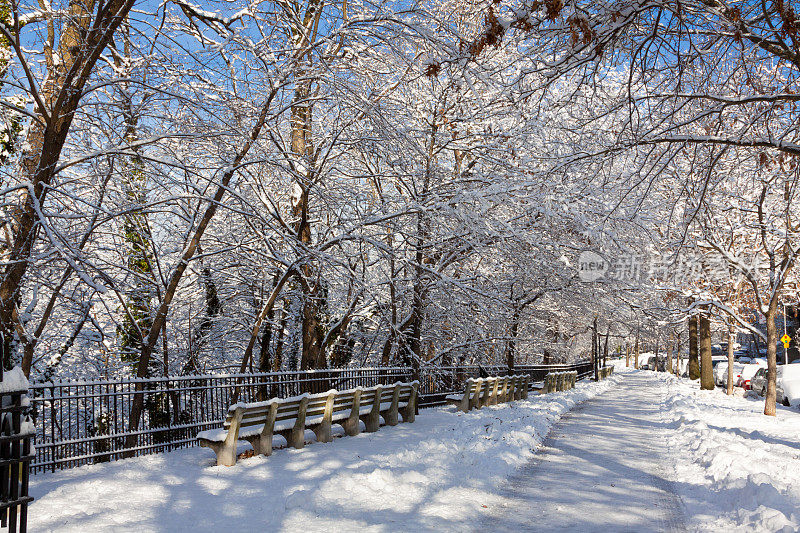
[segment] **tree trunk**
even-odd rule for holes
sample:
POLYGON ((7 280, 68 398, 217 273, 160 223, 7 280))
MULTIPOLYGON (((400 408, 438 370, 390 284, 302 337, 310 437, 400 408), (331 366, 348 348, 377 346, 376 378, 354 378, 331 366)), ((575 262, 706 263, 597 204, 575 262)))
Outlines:
POLYGON ((770 416, 776 416, 776 391, 777 369, 777 352, 776 345, 778 341, 777 327, 775 321, 777 314, 777 298, 772 298, 766 317, 767 337, 767 361, 768 365, 767 372, 767 388, 765 396, 765 401, 764 414, 770 416))
POLYGON ((598 360, 599 353, 598 352, 598 337, 597 320, 596 316, 593 322, 592 333, 592 365, 594 373, 594 381, 599 381, 598 360))
POLYGON ((260 340, 258 371, 259 373, 269 372, 271 359, 270 354, 270 348, 272 335, 274 315, 274 309, 269 309, 263 329, 264 330, 260 340))
POLYGON ((658 371, 659 362, 660 348, 660 339, 657 335, 656 337, 655 352, 654 351, 655 357, 655 366, 654 371, 658 371))
POLYGON ((603 355, 603 367, 607 366, 608 351, 608 347, 610 332, 610 326, 605 337, 603 355))
POLYGON ((631 353, 630 346, 627 342, 626 345, 626 368, 630 367, 630 355, 631 353))
POLYGON ((665 369, 668 374, 672 374, 673 358, 673 346, 674 340, 672 331, 671 330, 667 340, 667 359, 665 369))
POLYGON ((688 373, 689 378, 693 380, 700 378, 700 369, 698 355, 698 325, 697 316, 695 315, 689 318, 689 350, 688 373))
POLYGON ((520 312, 519 308, 515 308, 512 317, 512 322, 510 328, 510 338, 507 344, 506 355, 506 362, 510 375, 513 374, 515 366, 515 359, 516 341, 518 334, 520 316, 520 312))
MULTIPOLYGON (((291 109, 291 146, 294 159, 295 184, 291 199, 297 240, 307 247, 311 245, 312 239, 309 217, 309 189, 313 180, 313 167, 312 114, 311 89, 312 79, 304 77, 304 72, 301 68, 296 75, 298 79, 291 109)), ((301 370, 317 369, 327 367, 322 346, 324 334, 320 318, 321 298, 319 273, 307 259, 300 269, 305 282, 301 284, 303 292, 303 306, 301 318, 302 339, 301 370)))
POLYGON ((637 335, 635 340, 634 353, 634 368, 638 370, 639 366, 640 350, 639 333, 637 330, 637 335))
POLYGON ((733 346, 735 337, 735 328, 732 324, 729 328, 729 340, 727 354, 727 359, 728 363, 727 374, 728 379, 727 380, 726 393, 730 396, 733 392, 733 376, 734 354, 734 350, 733 346))
POLYGON ((426 240, 423 231, 425 225, 422 219, 423 214, 419 214, 418 227, 418 236, 416 245, 414 273, 414 278, 410 330, 409 355, 414 379, 419 379, 419 374, 420 362, 422 359, 421 349, 422 350, 421 334, 426 296, 423 265, 424 258, 423 247, 426 240))
POLYGON ((698 316, 698 331, 700 355, 701 386, 701 390, 712 390, 715 388, 713 376, 712 358, 711 351, 711 340, 710 321, 708 315, 703 314, 698 316))
POLYGON ((272 363, 272 372, 279 372, 282 367, 282 356, 285 338, 285 332, 288 319, 287 305, 285 302, 281 310, 281 316, 278 327, 278 335, 275 348, 274 357, 272 363))

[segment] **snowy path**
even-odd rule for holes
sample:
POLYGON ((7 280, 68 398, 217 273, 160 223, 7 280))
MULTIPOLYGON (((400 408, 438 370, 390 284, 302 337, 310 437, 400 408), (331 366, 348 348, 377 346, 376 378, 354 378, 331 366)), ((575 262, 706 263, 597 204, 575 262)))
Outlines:
POLYGON ((637 531, 683 531, 684 527, 681 504, 672 482, 668 480, 662 466, 667 460, 665 455, 666 438, 671 429, 662 421, 660 410, 666 389, 665 384, 648 373, 631 373, 606 393, 577 407, 557 422, 535 458, 511 477, 501 492, 504 502, 489 507, 484 525, 502 531, 637 531))

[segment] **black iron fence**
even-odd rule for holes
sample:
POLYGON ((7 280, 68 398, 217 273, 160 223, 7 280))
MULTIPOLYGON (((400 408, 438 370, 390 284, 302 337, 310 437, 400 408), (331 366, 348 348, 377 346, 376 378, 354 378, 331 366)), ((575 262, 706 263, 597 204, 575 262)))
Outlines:
POLYGON ((0 365, 0 527, 6 528, 10 532, 26 532, 28 504, 34 499, 28 494, 30 465, 33 456, 32 452, 33 424, 28 417, 29 407, 26 394, 27 381, 19 367, 7 372, 6 378, 13 378, 4 380, 2 365, 0 365))
MULTIPOLYGON (((236 401, 248 402, 274 397, 287 397, 306 392, 318 392, 333 388, 342 390, 411 380, 415 378, 412 368, 381 367, 245 374, 233 374, 114 380, 66 381, 31 385, 33 410, 36 414, 36 456, 31 468, 33 472, 52 471, 133 456, 157 453, 195 445, 195 436, 199 431, 220 427, 229 406, 236 401), (132 431, 129 426, 130 411, 136 395, 144 395, 144 408, 138 427, 132 431)), ((508 375, 508 367, 459 366, 422 368, 420 372, 420 406, 443 404, 445 394, 461 389, 467 378, 480 376, 482 370, 491 375, 508 375)), ((578 370, 579 374, 591 373, 591 362, 567 365, 528 365, 516 367, 513 373, 530 375, 540 381, 548 371, 578 370)))
POLYGON ((359 368, 352 369, 243 374, 208 375, 137 379, 74 381, 35 384, 31 386, 32 402, 37 415, 36 432, 36 458, 32 466, 34 473, 114 460, 120 458, 161 452, 194 445, 194 437, 199 431, 220 427, 229 406, 236 401, 248 402, 273 397, 285 397, 307 392, 372 386, 410 379, 409 370, 401 368, 359 368), (132 432, 128 423, 135 395, 144 395, 144 408, 137 428, 132 432))

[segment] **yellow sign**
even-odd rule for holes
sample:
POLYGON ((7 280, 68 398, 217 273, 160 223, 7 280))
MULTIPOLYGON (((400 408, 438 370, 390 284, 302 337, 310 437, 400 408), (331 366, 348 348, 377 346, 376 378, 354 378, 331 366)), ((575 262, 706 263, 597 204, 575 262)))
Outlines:
POLYGON ((786 348, 787 350, 791 341, 791 337, 787 334, 784 334, 784 335, 780 340, 783 342, 785 350, 786 348))

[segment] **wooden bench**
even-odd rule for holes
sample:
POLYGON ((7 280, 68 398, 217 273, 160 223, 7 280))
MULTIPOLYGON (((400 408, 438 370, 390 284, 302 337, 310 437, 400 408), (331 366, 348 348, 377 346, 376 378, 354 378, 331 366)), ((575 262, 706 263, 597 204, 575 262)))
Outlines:
POLYGON ((528 376, 516 375, 510 376, 479 378, 471 378, 466 381, 464 393, 446 396, 446 401, 455 406, 460 410, 466 412, 472 409, 479 409, 488 405, 495 405, 502 402, 507 402, 517 399, 527 399, 530 381, 528 376))
POLYGON ((599 378, 601 379, 605 379, 609 377, 613 374, 613 371, 614 367, 612 366, 605 366, 599 369, 599 378))
POLYGON ((559 391, 564 391, 574 388, 577 378, 577 371, 572 371, 570 372, 560 372, 548 373, 545 378, 542 388, 540 392, 542 394, 559 391))
POLYGON ((387 425, 396 425, 401 420, 410 423, 415 420, 417 393, 419 382, 415 382, 338 391, 334 390, 318 394, 309 394, 283 399, 274 398, 263 402, 234 404, 229 408, 223 428, 198 433, 197 439, 200 446, 212 448, 217 457, 217 465, 233 466, 236 462, 236 447, 239 440, 248 440, 256 454, 271 455, 273 448, 273 435, 278 434, 285 438, 288 446, 301 449, 305 444, 304 433, 307 428, 314 432, 318 442, 328 442, 332 440, 331 428, 333 423, 341 424, 347 436, 360 434, 360 422, 364 423, 367 432, 378 431, 381 416, 387 425))

